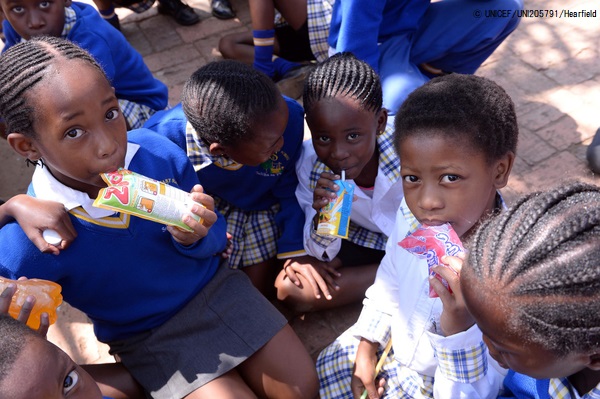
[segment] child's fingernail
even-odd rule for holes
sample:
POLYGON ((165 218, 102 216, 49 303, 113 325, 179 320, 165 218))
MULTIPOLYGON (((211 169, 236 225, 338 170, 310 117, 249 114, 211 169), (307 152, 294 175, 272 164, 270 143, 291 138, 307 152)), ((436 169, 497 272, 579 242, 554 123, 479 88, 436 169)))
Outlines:
POLYGON ((327 297, 327 300, 331 300, 332 298, 332 296, 331 295, 327 295, 326 299, 327 297))
POLYGON ((317 295, 316 298, 319 299, 322 297, 319 295, 317 295))

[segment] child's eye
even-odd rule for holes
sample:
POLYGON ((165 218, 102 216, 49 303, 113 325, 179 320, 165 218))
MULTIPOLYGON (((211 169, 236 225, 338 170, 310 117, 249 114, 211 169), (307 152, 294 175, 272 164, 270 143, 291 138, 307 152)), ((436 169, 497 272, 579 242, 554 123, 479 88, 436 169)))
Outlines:
POLYGON ((50 7, 50 2, 44 1, 40 3, 40 8, 42 9, 46 9, 50 7))
POLYGON ((358 139, 359 138, 359 134, 357 133, 351 133, 347 135, 348 142, 349 141, 354 141, 358 139))
POLYGON ((107 120, 113 120, 118 118, 119 114, 119 110, 115 108, 108 111, 105 116, 107 120))
POLYGON ((74 388, 77 384, 79 380, 79 375, 77 371, 73 369, 65 378, 63 384, 63 392, 66 394, 74 388))
POLYGON ((448 183, 455 182, 461 179, 460 178, 460 177, 456 175, 444 175, 442 178, 442 182, 446 182, 448 183))
POLYGON ((325 136, 319 136, 317 139, 318 142, 323 143, 328 143, 332 140, 329 137, 325 136))
POLYGON ((20 14, 24 12, 24 7, 19 6, 15 6, 17 7, 12 8, 12 12, 17 13, 15 14, 20 14))
POLYGON ((404 181, 410 183, 414 183, 418 181, 418 177, 413 175, 407 175, 403 177, 404 181))
POLYGON ((65 135, 68 138, 76 138, 81 136, 84 132, 84 130, 83 129, 75 128, 77 129, 73 129, 66 132, 65 135))

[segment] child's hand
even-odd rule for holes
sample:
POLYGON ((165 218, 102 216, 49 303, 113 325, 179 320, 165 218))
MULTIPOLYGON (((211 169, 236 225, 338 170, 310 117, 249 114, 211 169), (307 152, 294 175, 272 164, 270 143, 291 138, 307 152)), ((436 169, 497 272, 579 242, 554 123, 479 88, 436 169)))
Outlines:
POLYGON ((189 214, 183 214, 182 221, 193 230, 192 232, 184 231, 173 226, 167 226, 167 230, 171 233, 175 241, 185 246, 191 245, 206 236, 210 227, 217 221, 217 216, 214 210, 214 201, 212 197, 204 193, 201 185, 195 185, 191 192, 192 200, 197 203, 192 206, 191 212, 201 218, 201 223, 197 221, 189 214))
POLYGON ((231 255, 233 251, 233 247, 232 236, 229 232, 226 232, 227 242, 225 250, 221 252, 220 256, 224 259, 228 259, 231 255))
POLYGON ((430 283, 433 288, 440 298, 443 305, 443 309, 440 320, 441 329, 445 336, 449 336, 469 329, 475 322, 473 318, 466 307, 460 286, 460 273, 464 260, 458 257, 445 256, 440 260, 449 266, 437 266, 431 269, 447 281, 452 291, 452 293, 435 277, 431 278, 430 283))
MULTIPOLYGON (((16 292, 17 288, 16 284, 12 283, 6 287, 4 291, 0 293, 0 314, 7 315, 9 314, 9 310, 12 298, 16 292)), ((23 305, 17 318, 18 321, 26 324, 34 307, 36 298, 33 296, 28 296, 23 305)), ((49 317, 48 313, 44 312, 40 316, 40 325, 37 331, 37 333, 45 338, 50 325, 49 317)), ((20 277, 19 280, 26 280, 26 277, 20 277)))
POLYGON ((313 207, 317 212, 323 207, 336 198, 336 193, 339 189, 338 185, 334 183, 334 180, 339 180, 341 176, 326 172, 323 172, 317 182, 316 187, 313 194, 313 207))
POLYGON ((353 373, 351 380, 351 388, 354 399, 361 399, 364 391, 367 390, 369 399, 376 399, 383 395, 384 388, 386 380, 382 378, 378 381, 374 381, 376 377, 375 373, 378 360, 377 353, 378 343, 371 342, 365 339, 361 339, 357 352, 353 373))
POLYGON ((71 244, 77 235, 66 210, 61 203, 50 201, 40 199, 26 195, 17 195, 9 200, 5 205, 9 207, 9 214, 17 221, 27 236, 40 251, 57 255, 71 244), (58 245, 50 245, 43 237, 43 230, 55 230, 62 239, 58 245))
POLYGON ((301 256, 287 259, 284 264, 284 271, 291 282, 300 287, 302 283, 298 277, 301 276, 306 280, 311 287, 313 291, 315 298, 320 299, 322 294, 328 300, 332 300, 331 289, 336 291, 340 289, 334 278, 342 275, 335 270, 341 266, 341 261, 337 258, 329 262, 324 262, 310 256, 301 256))

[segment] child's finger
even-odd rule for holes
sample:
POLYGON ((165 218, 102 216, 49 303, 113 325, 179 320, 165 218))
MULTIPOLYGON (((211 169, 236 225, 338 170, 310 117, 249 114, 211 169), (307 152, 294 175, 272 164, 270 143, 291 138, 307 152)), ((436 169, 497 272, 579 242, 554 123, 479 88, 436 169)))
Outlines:
POLYGON ((9 283, 6 287, 0 294, 0 314, 8 314, 13 295, 15 294, 17 287, 15 283, 9 283))
POLYGON ((44 312, 40 314, 40 325, 37 331, 37 333, 41 336, 45 338, 49 329, 50 324, 49 317, 48 313, 44 312))
POLYGON ((433 276, 430 276, 429 282, 431 287, 439 297, 442 302, 444 306, 448 303, 453 300, 452 294, 440 280, 433 276))
POLYGON ((24 323, 26 323, 30 316, 36 301, 36 300, 35 296, 31 295, 27 296, 22 306, 18 316, 17 319, 18 320, 24 323))
MULTIPOLYGON (((444 255, 441 259, 442 263, 443 263, 451 268, 456 274, 460 275, 464 261, 464 258, 463 258, 456 256, 450 256, 444 255)), ((460 255, 464 256, 465 255, 461 253, 460 255)))
POLYGON ((432 272, 433 271, 445 280, 446 280, 450 288, 453 292, 459 289, 459 275, 454 270, 449 267, 445 266, 436 266, 432 268, 432 272))

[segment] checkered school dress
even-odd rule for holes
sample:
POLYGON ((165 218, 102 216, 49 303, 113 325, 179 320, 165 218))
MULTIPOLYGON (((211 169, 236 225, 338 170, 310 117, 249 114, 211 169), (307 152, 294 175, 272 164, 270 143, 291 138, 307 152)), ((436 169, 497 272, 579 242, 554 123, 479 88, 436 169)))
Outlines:
POLYGON ((336 0, 307 0, 307 20, 310 44, 312 52, 318 62, 322 62, 328 58, 329 45, 328 42, 329 30, 333 6, 336 0))
POLYGON ((600 399, 600 384, 599 384, 589 392, 585 394, 580 397, 576 395, 573 391, 574 389, 570 383, 567 378, 555 378, 551 379, 550 378, 548 394, 550 399, 578 399, 576 398, 585 399, 600 399))

